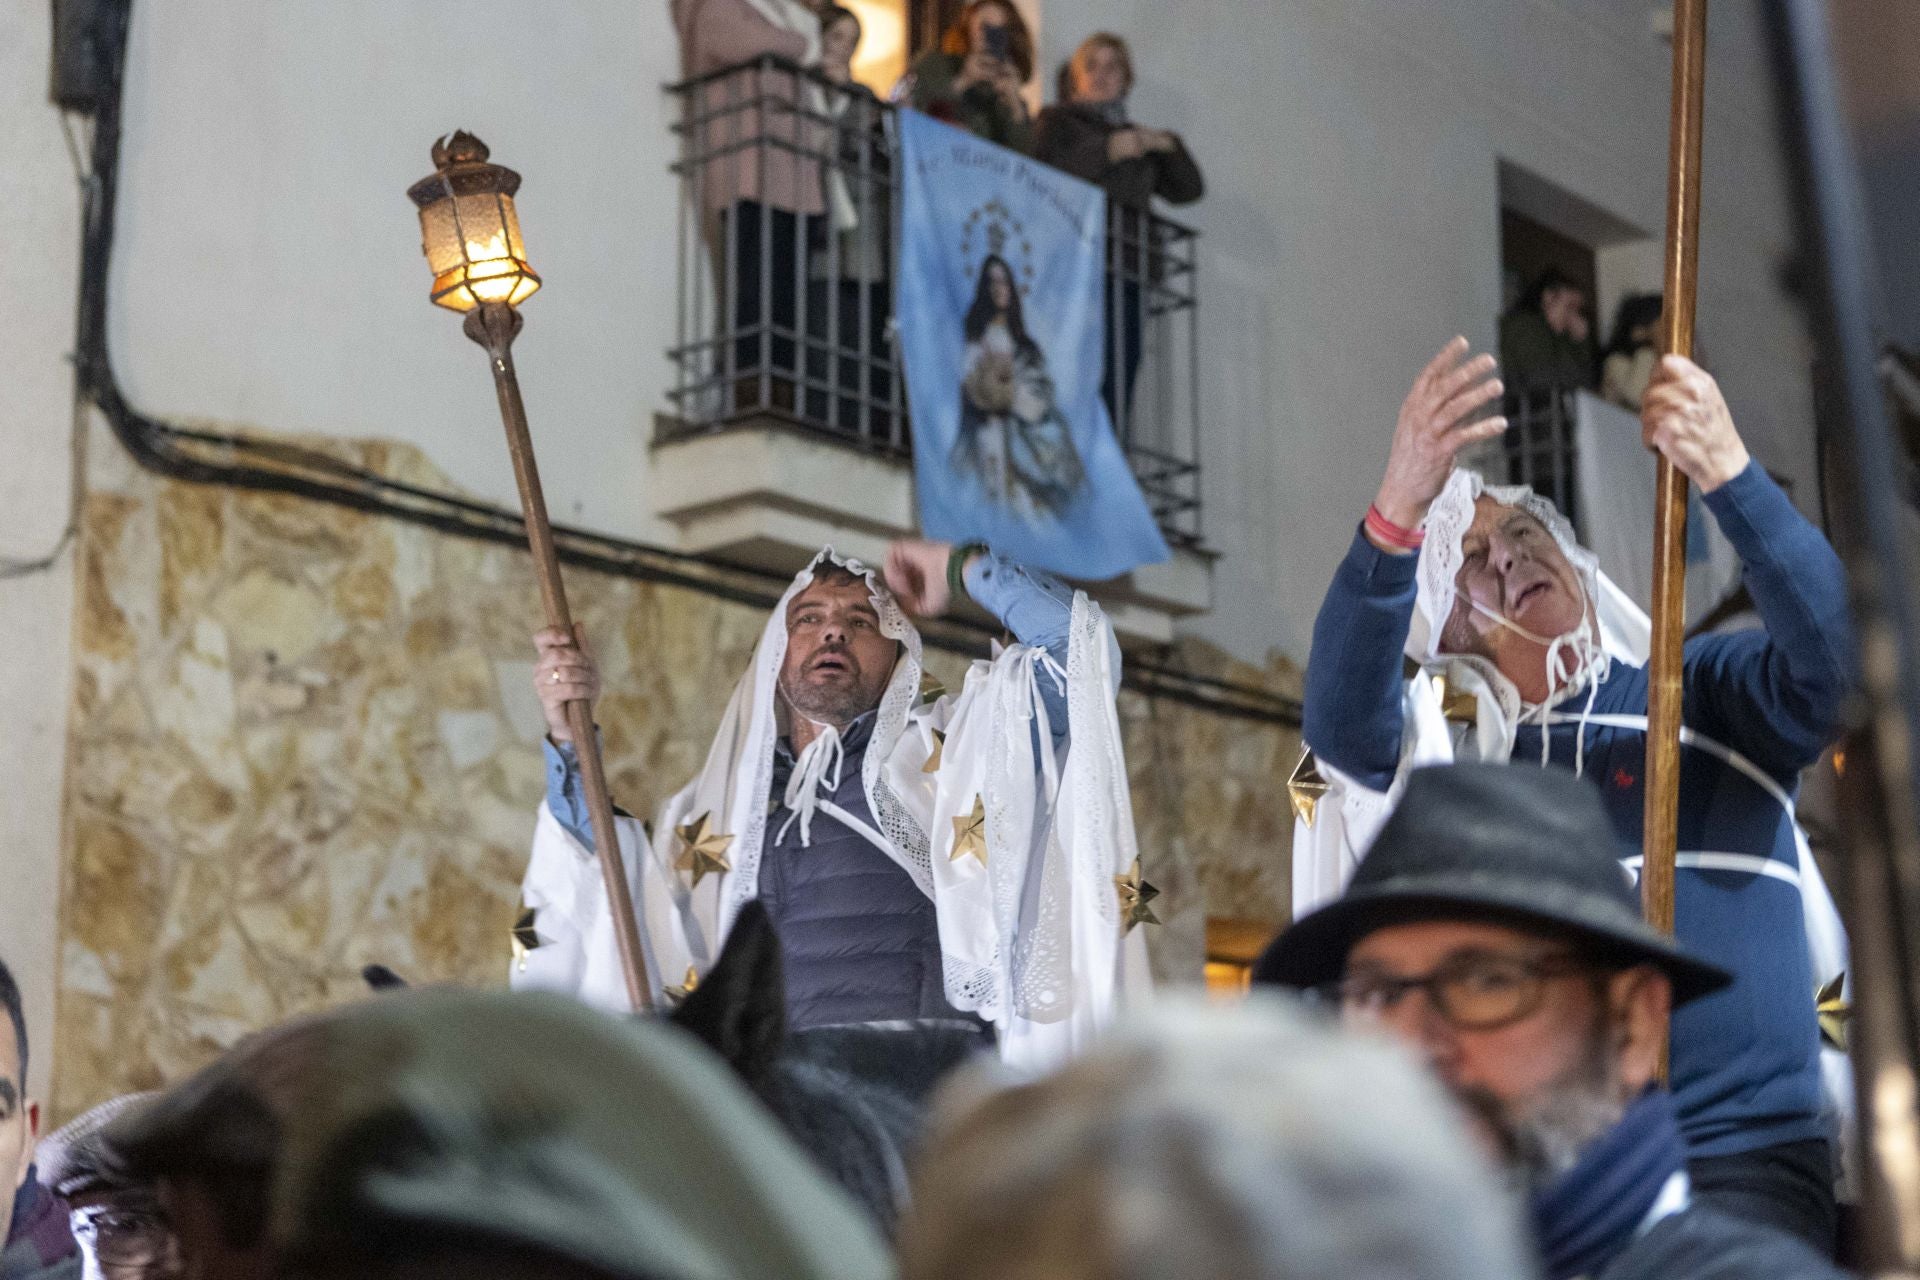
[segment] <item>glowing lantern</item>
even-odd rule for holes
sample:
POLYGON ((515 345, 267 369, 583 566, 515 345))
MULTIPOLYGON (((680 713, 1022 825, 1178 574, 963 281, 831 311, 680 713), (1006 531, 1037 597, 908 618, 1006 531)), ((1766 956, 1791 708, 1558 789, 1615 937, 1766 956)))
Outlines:
POLYGON ((516 306, 540 288, 541 282, 527 262, 513 201, 521 179, 514 171, 488 162, 489 149, 478 139, 462 131, 437 141, 431 152, 437 171, 411 187, 408 194, 418 207, 425 255, 434 274, 432 302, 465 313, 486 302, 516 306))

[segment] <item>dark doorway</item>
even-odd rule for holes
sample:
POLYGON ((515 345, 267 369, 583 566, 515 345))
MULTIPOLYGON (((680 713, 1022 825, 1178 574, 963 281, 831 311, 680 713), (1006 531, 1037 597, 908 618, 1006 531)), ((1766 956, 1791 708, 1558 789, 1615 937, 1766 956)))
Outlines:
POLYGON ((1597 296, 1595 254, 1592 248, 1509 207, 1501 208, 1502 314, 1511 309, 1526 289, 1549 270, 1555 270, 1582 286, 1590 302, 1597 296))
POLYGON ((910 0, 909 22, 908 29, 910 57, 918 55, 936 46, 941 35, 964 8, 965 0, 910 0))

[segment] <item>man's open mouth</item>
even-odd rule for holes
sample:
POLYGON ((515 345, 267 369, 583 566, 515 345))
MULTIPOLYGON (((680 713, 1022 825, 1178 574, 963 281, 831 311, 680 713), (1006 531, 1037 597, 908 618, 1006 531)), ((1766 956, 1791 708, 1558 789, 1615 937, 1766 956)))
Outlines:
POLYGON ((1552 585, 1551 581, 1544 578, 1521 589, 1510 604, 1510 612, 1517 614, 1523 611, 1533 599, 1550 589, 1552 585))
POLYGON ((852 673, 852 665, 845 657, 835 654, 828 654, 815 659, 807 669, 809 675, 831 674, 846 675, 852 673))

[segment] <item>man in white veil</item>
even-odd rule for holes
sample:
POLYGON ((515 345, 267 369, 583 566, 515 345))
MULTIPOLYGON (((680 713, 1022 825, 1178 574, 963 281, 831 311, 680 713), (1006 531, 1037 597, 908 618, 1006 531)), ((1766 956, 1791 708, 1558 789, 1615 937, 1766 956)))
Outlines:
MULTIPOLYGON (((1131 925, 1146 917, 1114 701, 1119 679, 1119 650, 1101 611, 1087 597, 978 546, 903 540, 891 547, 883 574, 825 548, 798 574, 776 608, 722 718, 704 768, 659 810, 649 830, 629 817, 618 820, 650 975, 664 1000, 699 982, 745 902, 761 900, 780 937, 789 1020, 794 1027, 965 1017, 990 1025, 1007 1060, 1039 1065, 1075 1048, 1108 1018, 1126 987, 1145 981, 1144 943, 1131 925), (937 616, 961 590, 999 619, 1020 641, 973 665, 957 696, 924 689, 920 637, 907 615, 937 616)), ((535 682, 549 721, 549 783, 523 891, 534 921, 520 932, 514 984, 565 990, 614 1009, 627 1004, 562 707, 599 691, 593 657, 561 633, 542 632, 535 682)))
MULTIPOLYGON (((1798 776, 1832 741, 1852 679, 1853 649, 1842 570, 1831 547, 1747 453, 1714 380, 1688 360, 1669 356, 1659 366, 1643 400, 1643 437, 1690 478, 1738 554, 1764 629, 1690 639, 1685 652, 1676 932, 1683 943, 1736 976, 1733 986, 1681 1008, 1673 1019, 1670 1074, 1697 1193, 1731 1212, 1771 1222, 1831 1251, 1834 1227, 1832 1123, 1824 1099, 1814 992, 1845 969, 1845 940, 1792 813, 1798 776)), ((1523 488, 1491 487, 1452 464, 1460 448, 1503 431, 1505 420, 1481 416, 1501 391, 1490 356, 1468 360, 1465 339, 1456 339, 1420 375, 1401 410, 1383 483, 1322 604, 1308 670, 1303 735, 1330 787, 1295 835, 1295 914, 1336 895, 1415 767, 1461 757, 1570 768, 1601 790, 1629 874, 1637 874, 1643 829, 1647 618, 1609 582, 1553 505, 1523 488), (1420 674, 1403 683, 1403 660, 1417 663, 1420 674)))

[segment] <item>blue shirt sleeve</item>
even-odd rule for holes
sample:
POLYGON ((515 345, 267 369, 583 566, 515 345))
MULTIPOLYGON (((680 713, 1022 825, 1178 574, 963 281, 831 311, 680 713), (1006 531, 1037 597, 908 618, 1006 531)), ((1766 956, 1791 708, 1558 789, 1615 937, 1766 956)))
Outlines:
POLYGON ((566 831, 590 850, 595 848, 590 818, 581 784, 576 754, 572 743, 556 744, 547 738, 543 743, 547 780, 547 799, 549 810, 566 831))
MULTIPOLYGON (((1064 670, 1068 661, 1073 595, 1071 589, 1053 577, 1022 565, 991 550, 973 558, 962 573, 969 596, 992 614, 1024 644, 1043 648, 1064 670)), ((1049 676, 1041 675, 1037 682, 1056 739, 1065 735, 1068 727, 1068 708, 1066 696, 1049 676)), ((1113 669, 1118 670, 1117 654, 1113 669)))
POLYGON ((1417 554, 1398 555, 1379 550, 1358 531, 1330 586, 1316 620, 1305 682, 1302 737, 1318 758, 1370 788, 1381 791, 1390 786, 1399 763, 1404 724, 1402 705, 1403 652, 1416 599, 1417 554))
POLYGON ((1832 547, 1757 463, 1702 499, 1741 559, 1745 584, 1765 629, 1700 637, 1686 645, 1684 713, 1688 722, 1775 773, 1788 776, 1815 762, 1835 735, 1855 679, 1856 650, 1843 567, 1832 547))

